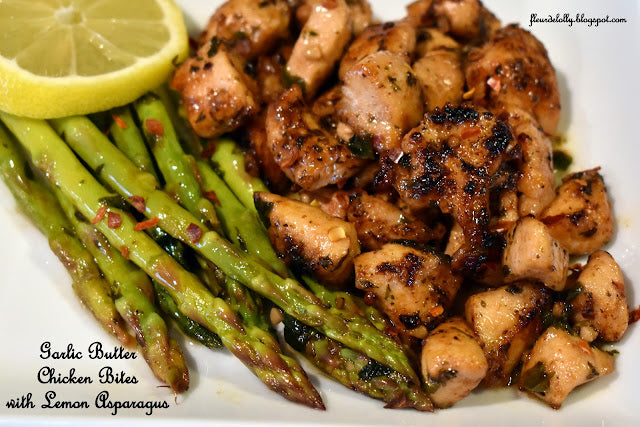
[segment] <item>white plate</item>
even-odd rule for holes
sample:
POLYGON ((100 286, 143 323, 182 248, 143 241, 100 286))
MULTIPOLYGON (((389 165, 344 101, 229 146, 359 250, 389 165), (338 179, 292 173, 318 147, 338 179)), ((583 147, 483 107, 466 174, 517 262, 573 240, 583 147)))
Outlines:
MULTIPOLYGON (((572 394, 558 412, 511 390, 475 393, 451 409, 425 414, 410 410, 385 410, 379 402, 361 396, 309 370, 326 403, 327 412, 313 411, 288 402, 268 390, 226 351, 212 352, 188 341, 183 343, 191 370, 191 389, 176 399, 153 378, 143 360, 90 360, 86 353, 88 345, 96 340, 109 349, 117 345, 79 305, 71 290, 67 273, 49 250, 46 241, 18 211, 5 185, 0 185, 0 275, 0 322, 2 326, 2 348, 0 352, 0 424, 45 425, 83 425, 132 424, 176 425, 259 423, 270 424, 293 423, 323 424, 424 425, 490 425, 640 425, 640 410, 637 405, 637 385, 640 375, 637 356, 640 352, 640 332, 635 324, 616 347, 620 350, 615 373, 585 386, 572 394), (95 408, 94 399, 103 390, 108 391, 112 401, 166 401, 170 408, 154 410, 149 417, 143 409, 120 410, 114 417, 109 409, 95 408), (45 366, 54 367, 59 374, 75 367, 77 375, 89 375, 95 379, 93 384, 39 384, 37 372, 45 366), (85 356, 79 360, 42 360, 40 347, 45 340, 51 342, 54 349, 64 351, 70 343, 85 356), (101 385, 96 374, 105 365, 137 378, 138 384, 101 385), (58 401, 89 401, 90 409, 46 409, 40 407, 48 390, 56 391, 58 401), (8 409, 7 401, 32 393, 33 409, 8 409)), ((544 42, 557 69, 562 90, 563 111, 562 132, 570 141, 576 161, 575 169, 600 166, 610 191, 618 224, 615 240, 608 248, 624 270, 630 306, 637 307, 640 302, 640 192, 638 188, 640 178, 637 105, 640 40, 638 3, 623 1, 564 1, 542 0, 522 2, 487 0, 486 5, 504 22, 520 22, 544 42), (584 23, 539 23, 529 27, 531 13, 541 16, 584 13, 585 18, 613 17, 626 18, 626 23, 608 23, 590 27, 584 23)), ((180 0, 190 31, 195 32, 201 28, 220 1, 200 0, 180 0)), ((373 0, 374 10, 379 19, 388 20, 403 16, 405 1, 373 0)))

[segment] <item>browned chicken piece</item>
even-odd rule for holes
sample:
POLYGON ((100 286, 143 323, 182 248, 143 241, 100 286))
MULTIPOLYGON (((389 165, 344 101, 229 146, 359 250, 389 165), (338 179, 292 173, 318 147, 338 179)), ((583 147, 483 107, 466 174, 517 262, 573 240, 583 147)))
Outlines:
MULTIPOLYGON (((372 23, 372 14, 371 7, 367 0, 348 0, 346 4, 350 7, 352 31, 356 36, 360 33, 372 23)), ((296 18, 302 28, 305 24, 314 8, 326 0, 303 0, 296 10, 296 18)))
POLYGON ((559 408, 571 391, 580 385, 613 372, 615 368, 613 356, 596 348, 591 347, 589 343, 557 327, 549 327, 537 341, 525 361, 519 383, 520 389, 529 393, 542 400, 555 409, 559 408))
POLYGON ((199 45, 206 50, 217 44, 224 43, 229 50, 249 60, 268 52, 275 47, 278 42, 289 35, 289 27, 291 16, 291 8, 287 0, 272 0, 260 2, 260 6, 256 7, 256 0, 228 0, 216 10, 210 19, 206 28, 199 38, 199 45))
POLYGON ((347 50, 341 59, 338 74, 339 79, 344 79, 345 73, 349 70, 357 63, 370 54, 380 51, 387 51, 402 57, 409 65, 416 45, 416 29, 406 21, 399 21, 397 22, 390 22, 372 25, 365 29, 349 46, 347 50))
POLYGON ((471 391, 477 387, 487 374, 488 364, 482 348, 476 339, 473 331, 462 317, 452 317, 431 331, 423 343, 421 355, 421 371, 431 399, 437 407, 446 408, 451 406, 468 395, 471 391))
POLYGON ((378 197, 369 195, 365 192, 357 191, 352 194, 347 214, 347 220, 355 225, 361 246, 367 250, 379 249, 386 243, 397 241, 409 241, 422 244, 441 240, 445 233, 445 227, 440 223, 432 228, 419 219, 408 217, 396 206, 378 197))
POLYGON ((416 26, 435 26, 440 31, 451 35, 464 41, 483 39, 490 35, 501 26, 500 22, 489 10, 485 8, 479 0, 418 0, 407 6, 408 19, 416 26))
POLYGON ((244 142, 248 142, 249 152, 254 163, 257 167, 258 175, 264 180, 270 190, 280 194, 288 192, 291 186, 291 182, 276 162, 271 152, 267 139, 265 127, 265 119, 266 113, 264 110, 259 113, 251 117, 245 125, 241 129, 240 136, 244 142))
POLYGON ((531 114, 517 107, 512 107, 508 112, 508 121, 512 128, 514 136, 519 143, 522 153, 519 166, 520 176, 517 185, 518 193, 518 210, 519 216, 533 215, 537 217, 551 202, 555 196, 555 181, 553 169, 552 150, 552 142, 531 114))
POLYGON ((419 123, 423 112, 423 102, 421 88, 411 68, 402 56, 386 51, 379 51, 367 56, 350 68, 345 74, 342 89, 342 97, 337 106, 339 118, 350 126, 360 138, 372 141, 373 147, 378 153, 385 154, 400 147, 400 142, 404 133, 419 123))
POLYGON ((428 109, 432 109, 436 107, 443 107, 446 103, 459 104, 462 100, 465 83, 465 77, 462 67, 460 46, 452 39, 446 40, 446 36, 441 33, 433 35, 439 31, 429 28, 430 42, 425 42, 425 52, 412 65, 415 75, 421 83, 425 102, 428 109), (443 43, 437 43, 440 39, 443 43))
POLYGON ((578 277, 576 286, 579 293, 571 302, 573 309, 572 321, 578 325, 588 324, 598 332, 598 337, 606 341, 619 341, 628 327, 629 319, 625 290, 624 278, 620 268, 611 255, 603 250, 598 250, 589 256, 588 262, 578 277))
POLYGON ((360 252, 355 227, 346 221, 330 216, 317 207, 271 193, 257 192, 254 195, 254 202, 261 218, 267 228, 270 240, 278 254, 293 268, 313 275, 324 284, 333 288, 339 288, 353 279, 354 259, 360 252))
POLYGON ((395 175, 394 186, 403 201, 415 210, 437 205, 445 213, 450 213, 463 230, 465 238, 464 246, 453 256, 456 268, 473 269, 482 265, 486 256, 488 227, 490 223, 490 187, 493 175, 499 170, 503 162, 511 156, 516 143, 507 124, 497 118, 491 113, 471 105, 452 106, 448 105, 442 109, 438 108, 427 114, 419 126, 408 132, 402 141, 403 155, 394 167, 395 175))
POLYGON ((400 331, 418 338, 425 338, 429 329, 445 317, 461 284, 461 278, 451 271, 448 257, 433 251, 428 252, 398 244, 390 243, 377 250, 364 253, 355 258, 356 287, 366 292, 365 299, 372 302, 376 307, 386 313, 400 331))
POLYGON ((249 117, 260 109, 259 90, 254 79, 244 72, 244 61, 221 45, 215 49, 205 52, 203 56, 189 58, 178 68, 170 83, 172 89, 181 92, 184 102, 188 119, 193 129, 199 136, 207 138, 215 137, 238 128, 249 117))
POLYGON ((470 51, 467 57, 465 72, 468 88, 473 91, 473 101, 489 108, 499 108, 502 104, 506 110, 517 107, 532 113, 546 133, 551 135, 556 132, 561 110, 557 79, 555 71, 548 57, 547 52, 543 44, 530 33, 516 25, 512 24, 498 30, 487 43, 470 51))
POLYGON ((545 286, 522 282, 512 284, 472 295, 467 300, 465 306, 465 317, 478 338, 489 364, 489 371, 484 380, 484 384, 489 387, 506 385, 513 370, 520 360, 522 355, 532 346, 542 330, 542 320, 541 313, 551 307, 551 293, 545 286))
POLYGON ((313 8, 299 35, 285 69, 286 77, 292 84, 296 83, 303 87, 306 99, 311 99, 333 71, 341 56, 345 47, 351 38, 351 11, 345 0, 324 0, 313 8))
POLYGON ((519 219, 509 231, 506 236, 506 245, 503 255, 503 265, 507 273, 505 279, 506 283, 527 279, 540 282, 549 288, 561 292, 565 287, 567 280, 569 253, 554 239, 545 225, 531 216, 527 216, 519 219))
POLYGON ((317 117, 313 115, 303 99, 302 91, 298 85, 294 85, 282 94, 278 101, 269 105, 265 123, 268 144, 275 161, 291 181, 306 190, 312 191, 333 184, 341 185, 361 168, 366 161, 355 156, 345 143, 341 142, 328 130, 322 127, 317 117))
POLYGON ((556 196, 541 215, 541 221, 545 223, 554 237, 573 255, 589 254, 603 246, 611 239, 613 232, 613 220, 611 208, 603 179, 596 168, 564 176, 562 185, 556 189, 556 196))

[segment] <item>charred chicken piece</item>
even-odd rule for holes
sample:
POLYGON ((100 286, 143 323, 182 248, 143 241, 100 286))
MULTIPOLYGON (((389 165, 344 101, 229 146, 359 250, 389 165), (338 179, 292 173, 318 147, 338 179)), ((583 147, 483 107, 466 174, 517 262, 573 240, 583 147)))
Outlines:
POLYGON ((358 62, 370 54, 380 51, 387 51, 396 54, 405 60, 409 65, 416 45, 416 29, 406 21, 399 21, 371 25, 364 30, 349 46, 341 60, 338 75, 340 79, 344 78, 346 72, 350 69, 358 62))
POLYGON ((479 340, 489 363, 489 371, 484 380, 484 386, 501 386, 506 385, 514 368, 520 360, 523 353, 529 350, 542 330, 542 312, 549 309, 551 302, 551 293, 545 286, 523 282, 511 284, 476 294, 468 298, 465 305, 465 318, 475 333, 479 340))
POLYGON ((488 365, 485 355, 472 330, 462 317, 451 317, 432 330, 423 342, 421 357, 421 369, 430 397, 437 407, 444 408, 449 407, 466 396, 479 385, 488 372, 488 365))
POLYGON ((543 44, 530 33, 514 24, 499 29, 487 43, 470 51, 467 57, 465 72, 468 87, 473 91, 473 101, 489 108, 499 108, 501 104, 507 109, 515 107, 531 112, 547 134, 553 135, 557 129, 561 108, 556 74, 543 44))
POLYGON ((360 252, 356 231, 353 225, 343 220, 330 216, 317 207, 271 193, 256 192, 254 196, 256 207, 267 229, 271 243, 279 255, 296 270, 311 274, 324 284, 336 288, 340 288, 353 278, 353 260, 360 252))
POLYGON ((564 177, 562 185, 556 189, 556 196, 541 215, 541 221, 545 223, 554 237, 573 255, 589 254, 603 246, 611 239, 613 232, 613 218, 604 181, 597 168, 571 174, 564 177))
POLYGON ((545 332, 536 342, 533 348, 527 357, 523 367, 519 385, 521 390, 525 391, 544 401, 554 409, 558 409, 571 391, 578 386, 614 371, 614 360, 613 356, 596 348, 592 348, 589 343, 557 327, 550 327, 545 332))
POLYGON ((422 339, 427 335, 428 329, 444 319, 461 284, 461 278, 451 271, 448 257, 433 251, 423 251, 407 246, 392 243, 383 245, 381 249, 364 253, 355 258, 356 287, 366 292, 365 300, 372 301, 375 306, 386 313, 400 331, 422 339))
POLYGON ((274 160, 290 180, 304 189, 312 191, 333 184, 342 184, 362 167, 365 161, 353 154, 348 145, 339 140, 332 130, 325 129, 304 101, 302 91, 298 85, 294 85, 282 94, 278 101, 269 105, 266 115, 266 122, 267 142, 274 160))
POLYGON ((351 11, 345 0, 323 0, 313 8, 301 31, 285 68, 285 73, 290 84, 298 84, 302 88, 306 98, 311 99, 333 71, 341 56, 345 47, 351 38, 351 11))
POLYGON ((465 241, 453 258, 455 267, 464 270, 475 270, 486 261, 488 229, 491 217, 490 206, 490 187, 493 175, 499 170, 504 161, 509 159, 516 144, 512 136, 509 126, 489 112, 469 104, 459 106, 446 105, 443 109, 437 108, 426 115, 420 125, 406 134, 402 141, 402 156, 395 165, 394 187, 404 202, 416 210, 436 205, 446 214, 450 213, 463 230, 465 241))
POLYGON ((507 272, 505 282, 512 282, 524 279, 541 282, 547 287, 556 291, 564 290, 567 280, 569 254, 552 236, 546 226, 541 222, 530 216, 526 216, 519 219, 509 231, 506 237, 506 245, 503 255, 503 264, 507 272))
POLYGON ((420 85, 408 63, 402 56, 388 51, 379 51, 365 57, 345 71, 342 98, 337 105, 338 115, 342 121, 348 124, 359 138, 371 142, 376 151, 384 155, 399 148, 401 139, 405 132, 418 124, 423 112, 423 101, 420 85))
POLYGON ((598 332, 598 337, 606 341, 617 341, 622 338, 628 326, 629 320, 625 289, 624 277, 619 266, 610 254, 602 250, 598 250, 590 255, 586 265, 578 277, 575 291, 579 291, 576 298, 571 301, 573 312, 572 320, 577 325, 588 324, 598 332))

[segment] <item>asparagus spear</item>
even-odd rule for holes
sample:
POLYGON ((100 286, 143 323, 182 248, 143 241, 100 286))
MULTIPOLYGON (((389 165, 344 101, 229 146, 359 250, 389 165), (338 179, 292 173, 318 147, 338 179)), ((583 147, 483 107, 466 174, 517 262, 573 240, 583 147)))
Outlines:
POLYGON ((194 163, 192 158, 184 153, 168 114, 163 104, 157 96, 148 94, 135 101, 134 105, 140 121, 144 135, 165 181, 165 190, 171 194, 175 194, 182 205, 210 228, 216 229, 219 224, 212 202, 204 197, 201 192, 193 170, 194 163))
POLYGON ((240 248, 258 257, 263 261, 275 272, 284 277, 288 275, 288 268, 275 252, 256 213, 243 206, 224 181, 215 173, 208 163, 198 160, 197 166, 200 173, 201 183, 204 191, 214 194, 219 203, 215 204, 216 211, 221 221, 226 235, 230 241, 237 243, 240 248))
MULTIPOLYGON (((197 217, 200 205, 197 198, 202 196, 194 170, 186 167, 176 167, 172 162, 177 163, 175 159, 184 159, 185 155, 176 137, 168 113, 159 99, 151 96, 145 96, 136 102, 136 109, 142 121, 155 120, 155 126, 163 130, 162 140, 145 129, 145 134, 149 138, 155 138, 151 144, 156 161, 165 178, 167 185, 179 184, 181 191, 176 192, 178 200, 192 214, 197 217)), ((226 293, 226 300, 234 311, 239 314, 243 324, 251 326, 252 336, 279 354, 291 373, 296 376, 298 384, 305 388, 305 392, 309 395, 317 393, 310 382, 306 381, 306 374, 296 360, 283 355, 279 344, 256 298, 237 281, 228 277, 222 282, 226 293)), ((275 255, 267 239, 267 245, 275 259, 275 255)), ((232 212, 241 214, 246 210, 232 212)), ((251 239, 246 245, 252 244, 251 239)))
POLYGON ((131 337, 125 330, 123 320, 117 311, 111 293, 111 286, 102 278, 98 267, 91 256, 76 237, 72 233, 72 228, 53 194, 31 171, 13 138, 0 123, 0 174, 16 200, 19 207, 48 239, 50 247, 71 275, 73 289, 83 303, 91 311, 98 321, 124 345, 129 347, 132 343, 131 337))
MULTIPOLYGON (((158 219, 158 224, 168 233, 190 245, 204 257, 216 265, 227 275, 265 297, 302 322, 319 330, 324 334, 394 369, 417 383, 419 379, 401 346, 395 341, 378 330, 362 317, 356 317, 336 307, 327 307, 314 295, 293 279, 284 279, 236 250, 231 244, 214 231, 206 229, 196 218, 173 201, 166 193, 157 190, 157 184, 151 176, 140 171, 119 151, 106 138, 87 118, 71 117, 51 121, 58 133, 65 135, 67 142, 85 162, 124 197, 136 195, 145 199, 145 216, 158 219)), ((53 159, 57 152, 51 154, 53 159)))
POLYGON ((130 106, 126 105, 112 110, 111 115, 113 119, 109 128, 110 132, 117 147, 134 163, 142 170, 151 174, 157 177, 154 165, 143 138, 131 112, 130 106))
POLYGON ((155 376, 160 380, 169 385, 173 391, 177 393, 186 390, 189 384, 189 375, 182 351, 177 342, 169 337, 166 323, 160 315, 153 303, 154 295, 151 282, 146 274, 125 258, 119 251, 113 248, 103 234, 90 224, 73 206, 65 196, 56 190, 58 194, 58 199, 79 238, 95 259, 105 276, 115 287, 119 296, 115 302, 117 309, 135 333, 140 350, 155 376))
MULTIPOLYGON (((96 222, 95 226, 104 234, 112 245, 119 248, 127 248, 131 260, 167 290, 180 310, 192 319, 219 335, 224 345, 262 380, 268 387, 289 399, 316 408, 325 408, 317 392, 309 395, 307 384, 300 384, 301 379, 309 383, 305 375, 302 379, 299 372, 290 372, 287 364, 278 353, 253 336, 253 326, 243 326, 234 312, 222 299, 214 297, 197 279, 195 275, 185 270, 169 255, 152 240, 129 215, 115 207, 107 207, 105 213, 103 200, 112 196, 81 164, 61 139, 45 121, 21 118, 0 112, 0 117, 13 132, 32 157, 34 164, 43 171, 52 184, 57 186, 86 218, 100 218, 99 212, 119 216, 119 226, 109 228, 109 223, 103 219, 96 222)), ((149 180, 150 175, 139 171, 124 157, 125 162, 143 177, 144 182, 155 184, 155 180, 149 180)))
POLYGON ((421 411, 433 411, 433 404, 421 388, 420 384, 410 383, 407 378, 395 371, 358 352, 345 347, 340 343, 325 336, 288 315, 284 316, 284 333, 285 339, 289 345, 306 356, 313 364, 336 379, 348 388, 386 402, 386 408, 414 408, 421 411))
POLYGON ((260 191, 270 191, 260 179, 251 175, 246 172, 245 167, 244 156, 233 140, 222 138, 216 141, 216 148, 210 159, 214 167, 244 206, 252 210, 257 213, 254 204, 254 193, 260 191))
MULTIPOLYGON (((110 132, 118 148, 140 169, 151 174, 158 180, 155 169, 144 140, 134 120, 129 105, 112 110, 111 116, 113 120, 110 126, 110 132)), ((166 291, 162 291, 160 286, 154 283, 153 289, 158 296, 158 302, 162 311, 171 317, 185 334, 199 341, 209 348, 222 348, 222 343, 217 335, 190 319, 179 310, 174 302, 166 291)), ((188 247, 156 226, 147 229, 147 233, 166 251, 172 256, 185 268, 189 270, 194 269, 200 261, 191 254, 188 247)), ((207 269, 198 271, 204 276, 208 276, 207 269)), ((204 280, 210 281, 210 277, 200 277, 204 280)))
POLYGON ((168 293, 161 285, 154 281, 153 285, 157 298, 158 304, 162 310, 174 320, 185 334, 196 339, 208 348, 214 349, 222 347, 222 343, 219 336, 210 331, 198 323, 189 318, 179 310, 175 302, 168 293))

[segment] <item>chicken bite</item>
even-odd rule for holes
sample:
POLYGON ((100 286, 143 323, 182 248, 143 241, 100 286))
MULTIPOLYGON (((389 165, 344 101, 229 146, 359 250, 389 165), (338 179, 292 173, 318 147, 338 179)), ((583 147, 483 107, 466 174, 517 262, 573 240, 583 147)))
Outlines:
POLYGON ((540 216, 541 221, 545 223, 552 235, 573 255, 589 254, 603 246, 611 239, 613 232, 613 218, 604 181, 597 168, 571 174, 563 178, 563 183, 556 191, 556 196, 540 216))
POLYGON ((311 99, 333 71, 342 54, 345 47, 351 38, 351 11, 345 0, 323 0, 313 8, 301 31, 285 68, 285 73, 291 84, 297 84, 301 86, 307 99, 311 99))
POLYGON ((605 251, 599 250, 589 256, 588 262, 578 277, 576 286, 579 293, 571 302, 573 309, 572 321, 578 325, 587 324, 596 329, 598 337, 606 341, 619 341, 628 327, 629 319, 625 290, 624 278, 620 268, 611 255, 605 251))
POLYGON ((556 74, 543 45, 532 34, 513 24, 499 29, 487 43, 470 51, 467 57, 465 72, 468 88, 473 91, 473 101, 489 108, 498 108, 501 104, 505 108, 518 107, 531 113, 547 134, 553 135, 557 129, 561 108, 556 74))
POLYGON ((448 257, 433 251, 424 251, 398 244, 391 243, 383 245, 381 249, 364 253, 355 258, 356 286, 367 294, 365 299, 373 302, 376 307, 385 312, 400 331, 419 338, 424 338, 429 328, 445 317, 461 284, 461 278, 451 271, 448 257))
POLYGON ((324 284, 336 288, 341 287, 353 277, 354 258, 360 253, 355 227, 350 223, 327 214, 317 207, 271 193, 257 192, 253 195, 256 207, 267 229, 271 243, 279 255, 295 269, 312 274, 324 284))
POLYGON ((544 401, 554 409, 558 409, 570 392, 578 386, 614 371, 614 360, 613 356, 596 348, 592 348, 587 342, 557 327, 549 327, 537 341, 526 359, 523 367, 519 385, 520 389, 527 392, 544 401))
POLYGON ((461 317, 451 317, 431 331, 423 343, 421 355, 421 366, 422 374, 429 392, 429 396, 437 407, 446 408, 467 396, 471 391, 477 387, 488 372, 488 364, 482 348, 475 338, 473 331, 461 317))
POLYGON ((509 231, 506 236, 506 246, 503 253, 503 264, 506 271, 505 282, 512 282, 527 279, 541 282, 547 287, 556 291, 562 291, 566 285, 569 259, 569 253, 551 236, 550 232, 543 223, 530 216, 526 216, 519 219, 509 231))
POLYGON ((506 385, 514 368, 520 360, 522 355, 532 346, 542 329, 542 312, 548 309, 551 303, 551 292, 543 286, 524 282, 519 282, 476 294, 468 298, 465 304, 465 318, 477 336, 489 364, 489 371, 484 381, 485 386, 499 386, 506 385))
POLYGON ((347 123, 360 138, 371 141, 375 150, 384 155, 399 147, 401 139, 404 133, 419 123, 423 112, 423 100, 420 85, 411 68, 402 56, 385 50, 368 55, 348 69, 345 73, 342 89, 342 98, 337 105, 338 115, 343 122, 347 123))
POLYGON ((267 110, 265 124, 267 136, 267 143, 274 159, 286 176, 292 181, 304 189, 311 191, 333 184, 341 185, 350 177, 357 173, 366 161, 358 157, 351 151, 346 143, 338 139, 333 130, 322 127, 318 117, 312 113, 304 100, 302 91, 298 85, 294 85, 282 94, 278 101, 269 105, 267 110))

